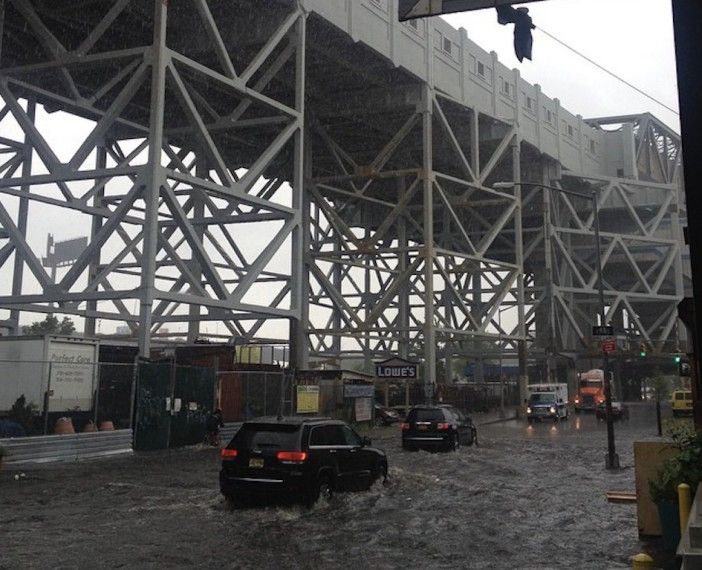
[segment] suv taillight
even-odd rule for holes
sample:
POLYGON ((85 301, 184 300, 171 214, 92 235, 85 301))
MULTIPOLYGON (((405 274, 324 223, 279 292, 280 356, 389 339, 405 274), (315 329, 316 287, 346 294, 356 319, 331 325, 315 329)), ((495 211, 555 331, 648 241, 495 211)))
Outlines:
POLYGON ((307 452, 299 451, 280 451, 276 453, 276 458, 280 461, 284 463, 293 463, 295 464, 302 463, 306 460, 308 456, 307 452))
POLYGON ((401 429, 404 430, 409 430, 410 428, 410 424, 408 423, 403 422, 402 424, 401 422, 401 429))
POLYGON ((230 449, 225 448, 221 449, 221 458, 224 459, 233 459, 237 457, 238 453, 239 452, 235 449, 230 449))
POLYGON ((450 423, 444 422, 440 422, 442 423, 437 423, 437 429, 440 430, 448 430, 450 427, 450 423))

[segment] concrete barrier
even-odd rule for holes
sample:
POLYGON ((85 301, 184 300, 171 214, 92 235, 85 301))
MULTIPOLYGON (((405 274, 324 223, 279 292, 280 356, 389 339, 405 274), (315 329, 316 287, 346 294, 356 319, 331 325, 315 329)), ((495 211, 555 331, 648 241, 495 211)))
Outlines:
POLYGON ((71 461, 100 457, 105 457, 133 452, 132 439, 132 429, 99 432, 59 435, 0 439, 0 446, 6 448, 7 454, 3 459, 3 463, 8 466, 71 461))

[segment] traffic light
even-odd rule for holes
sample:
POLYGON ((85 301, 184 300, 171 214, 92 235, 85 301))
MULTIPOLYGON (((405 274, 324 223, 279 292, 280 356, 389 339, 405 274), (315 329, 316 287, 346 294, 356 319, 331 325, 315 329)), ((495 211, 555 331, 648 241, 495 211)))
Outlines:
POLYGON ((678 368, 679 376, 684 377, 691 377, 691 366, 690 362, 686 359, 681 358, 678 364, 678 368))
POLYGON ((680 364, 682 360, 682 356, 678 354, 679 355, 674 355, 673 359, 675 364, 680 364))
POLYGON ((642 358, 647 356, 647 349, 645 344, 644 343, 640 343, 639 348, 639 356, 642 357, 642 358))

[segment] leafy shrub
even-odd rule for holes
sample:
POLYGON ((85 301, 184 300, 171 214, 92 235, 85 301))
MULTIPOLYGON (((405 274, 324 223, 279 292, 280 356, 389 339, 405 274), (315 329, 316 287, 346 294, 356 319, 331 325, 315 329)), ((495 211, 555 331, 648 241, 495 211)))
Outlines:
POLYGON ((689 427, 685 424, 680 424, 669 428, 669 433, 677 452, 675 456, 667 459, 659 469, 655 478, 649 482, 649 491, 652 500, 656 503, 677 501, 677 488, 680 483, 687 483, 691 487, 693 494, 702 480, 702 433, 696 433, 693 428, 689 427))
POLYGON ((37 406, 32 403, 27 403, 25 395, 23 393, 15 402, 11 408, 7 418, 15 422, 24 428, 25 432, 30 433, 33 431, 34 417, 37 411, 37 406))

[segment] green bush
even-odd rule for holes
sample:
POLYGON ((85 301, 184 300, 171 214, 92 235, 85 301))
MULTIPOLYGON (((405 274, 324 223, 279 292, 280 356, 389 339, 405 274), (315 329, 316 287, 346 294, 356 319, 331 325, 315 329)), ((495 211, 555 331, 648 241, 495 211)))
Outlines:
POLYGON ((666 460, 658 471, 656 477, 649 482, 649 491, 652 500, 656 503, 677 501, 677 488, 680 483, 690 484, 693 494, 702 480, 702 433, 696 433, 693 428, 689 428, 686 423, 669 427, 670 438, 677 449, 676 455, 666 460))
POLYGON ((29 434, 33 431, 34 425, 34 417, 37 412, 37 406, 33 403, 27 403, 25 395, 23 393, 15 402, 9 411, 8 418, 22 426, 27 434, 29 434))

